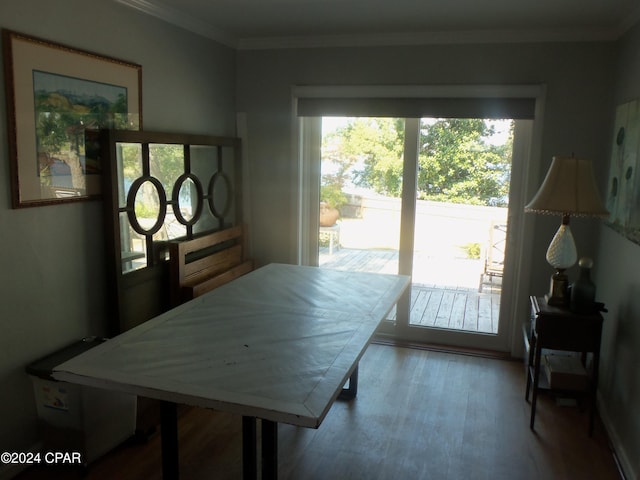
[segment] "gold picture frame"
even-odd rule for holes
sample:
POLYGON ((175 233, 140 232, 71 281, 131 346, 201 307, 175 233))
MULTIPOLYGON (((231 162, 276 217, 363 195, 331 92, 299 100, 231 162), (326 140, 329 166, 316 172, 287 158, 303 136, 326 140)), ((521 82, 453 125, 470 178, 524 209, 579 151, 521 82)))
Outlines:
POLYGON ((100 164, 95 160, 87 160, 84 143, 85 130, 112 128, 138 130, 142 128, 142 96, 141 92, 142 70, 140 65, 73 48, 12 31, 2 29, 4 67, 7 107, 12 200, 12 208, 48 205, 94 199, 101 195, 100 164))

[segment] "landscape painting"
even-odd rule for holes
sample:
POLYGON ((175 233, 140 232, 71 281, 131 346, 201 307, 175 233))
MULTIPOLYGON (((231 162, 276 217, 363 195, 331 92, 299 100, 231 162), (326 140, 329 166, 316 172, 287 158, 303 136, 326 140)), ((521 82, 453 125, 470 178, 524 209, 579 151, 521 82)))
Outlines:
POLYGON ((97 159, 89 160, 85 157, 84 136, 86 129, 114 128, 123 129, 128 126, 127 87, 104 84, 45 72, 33 71, 35 117, 36 121, 36 145, 38 168, 41 183, 61 189, 67 188, 77 191, 86 190, 86 175, 101 173, 97 159))
POLYGON ((99 155, 86 155, 85 134, 103 128, 138 130, 142 127, 141 96, 141 69, 139 65, 54 43, 19 33, 3 29, 2 36, 7 98, 12 187, 12 204, 14 208, 37 206, 99 198, 101 191, 99 155))

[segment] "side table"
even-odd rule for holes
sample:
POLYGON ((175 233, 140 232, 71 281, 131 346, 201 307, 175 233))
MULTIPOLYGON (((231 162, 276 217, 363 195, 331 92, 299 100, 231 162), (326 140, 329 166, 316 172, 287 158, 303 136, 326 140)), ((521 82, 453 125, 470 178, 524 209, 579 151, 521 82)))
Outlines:
POLYGON ((589 435, 593 432, 596 407, 596 395, 597 389, 601 336, 603 317, 599 312, 585 315, 572 313, 568 308, 548 305, 544 297, 531 296, 531 321, 529 327, 524 328, 526 346, 528 350, 527 369, 527 382, 525 399, 529 402, 529 394, 532 389, 530 428, 534 428, 537 398, 541 379, 540 365, 543 349, 558 350, 582 353, 582 364, 586 366, 586 359, 587 353, 593 353, 593 359, 587 392, 591 402, 589 424, 589 435))

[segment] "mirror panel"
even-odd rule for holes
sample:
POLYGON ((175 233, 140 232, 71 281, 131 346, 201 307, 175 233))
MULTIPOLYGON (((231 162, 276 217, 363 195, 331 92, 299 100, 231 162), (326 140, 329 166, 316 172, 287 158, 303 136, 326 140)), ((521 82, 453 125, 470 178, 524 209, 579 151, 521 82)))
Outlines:
POLYGON ((240 193, 233 185, 237 185, 236 180, 239 175, 239 166, 236 165, 237 162, 234 153, 233 149, 225 148, 227 149, 222 149, 222 160, 220 170, 224 173, 227 178, 228 198, 228 204, 226 208, 225 218, 235 218, 238 213, 242 199, 238 197, 240 193))
POLYGON ((184 146, 180 144, 149 144, 149 174, 159 180, 168 196, 170 196, 174 186, 175 181, 185 172, 184 146))
POLYGON ((140 185, 135 194, 133 202, 135 217, 144 234, 152 233, 159 222, 164 222, 164 219, 160 218, 161 208, 161 193, 158 185, 154 184, 150 179, 145 179, 140 185))
POLYGON ((197 208, 199 201, 197 189, 194 180, 190 177, 184 177, 184 179, 181 183, 177 184, 178 190, 177 206, 181 216, 184 221, 189 222, 193 220, 194 216, 197 212, 197 208))
POLYGON ((147 255, 145 238, 134 230, 128 220, 126 212, 119 213, 120 231, 121 258, 122 266, 122 272, 126 273, 147 267, 147 255))
POLYGON ((107 257, 111 262, 109 269, 109 296, 107 316, 110 320, 109 336, 131 328, 169 308, 168 252, 170 243, 221 230, 242 223, 242 211, 240 191, 240 142, 238 138, 122 130, 101 130, 90 134, 99 140, 99 145, 90 151, 95 152, 95 161, 103 161, 103 198, 107 257), (219 219, 210 212, 208 187, 215 174, 228 181, 216 180, 213 195, 218 208, 223 210, 219 219))
POLYGON ((223 218, 227 213, 229 208, 231 191, 230 183, 226 174, 222 171, 218 171, 214 175, 209 186, 210 206, 213 213, 216 218, 223 218))
POLYGON ((155 248, 158 243, 189 237, 195 234, 214 231, 234 224, 236 195, 234 187, 235 178, 236 146, 230 146, 171 143, 153 143, 117 142, 118 209, 121 215, 121 233, 122 273, 139 270, 146 259, 146 267, 164 260, 163 248, 155 248), (134 239, 143 245, 153 244, 154 248, 148 252, 149 246, 133 248, 132 243, 134 239), (136 256, 135 261, 128 259, 132 255, 136 256))
POLYGON ((142 167, 142 145, 130 143, 118 143, 116 147, 118 170, 118 203, 120 208, 124 208, 129 190, 135 179, 141 177, 143 172, 142 167))

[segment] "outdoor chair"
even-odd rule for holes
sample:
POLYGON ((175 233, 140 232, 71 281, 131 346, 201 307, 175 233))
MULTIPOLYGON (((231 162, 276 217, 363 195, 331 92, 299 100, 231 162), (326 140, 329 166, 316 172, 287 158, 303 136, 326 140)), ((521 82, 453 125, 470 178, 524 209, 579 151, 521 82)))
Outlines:
POLYGON ((480 279, 479 292, 482 292, 483 286, 487 281, 492 284, 494 277, 502 277, 504 266, 507 223, 498 223, 492 220, 489 230, 489 236, 488 241, 483 250, 484 267, 480 279))

